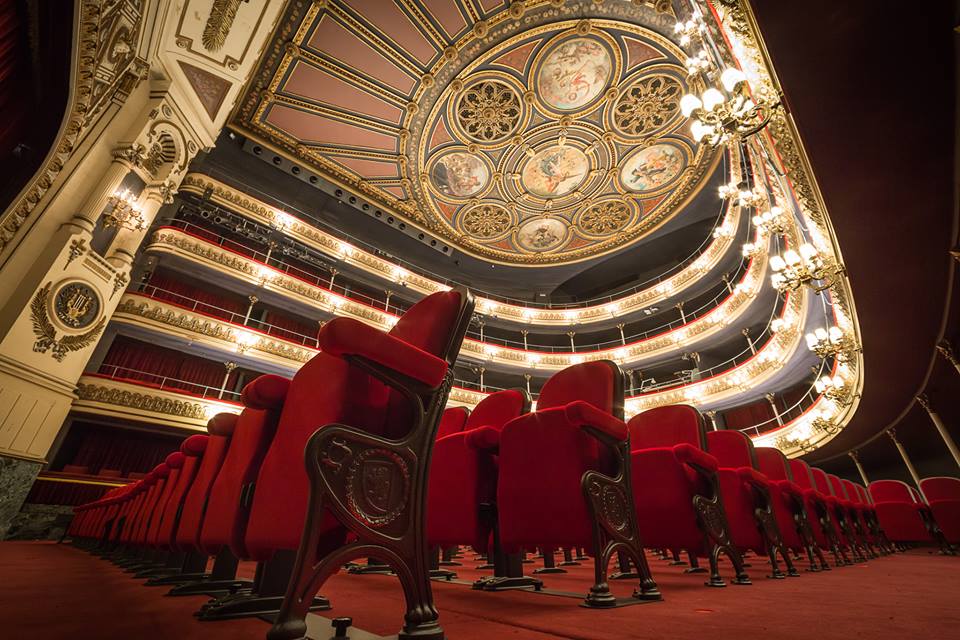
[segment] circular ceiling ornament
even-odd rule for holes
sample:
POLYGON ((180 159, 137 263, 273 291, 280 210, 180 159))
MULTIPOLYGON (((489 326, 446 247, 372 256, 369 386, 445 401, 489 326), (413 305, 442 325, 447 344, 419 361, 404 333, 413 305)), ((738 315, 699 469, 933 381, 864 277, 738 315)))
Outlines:
POLYGON ((457 199, 470 198, 482 193, 491 183, 491 169, 481 156, 465 151, 458 150, 442 153, 432 162, 429 174, 429 180, 431 188, 440 195, 457 199))
POLYGON ((609 49, 598 39, 591 37, 576 37, 562 40, 548 49, 539 67, 536 78, 536 88, 541 100, 548 106, 560 112, 578 111, 591 104, 606 91, 613 73, 613 61, 609 49))
POLYGON ((631 223, 635 216, 636 210, 632 204, 620 199, 612 199, 596 203, 585 209, 577 216, 576 225, 579 231, 586 235, 597 237, 608 236, 624 229, 631 223))
POLYGON ((680 112, 680 99, 684 92, 683 88, 678 80, 672 76, 664 74, 654 74, 643 76, 627 88, 617 101, 612 112, 613 124, 619 132, 627 136, 638 137, 647 136, 662 129, 673 121, 680 112))
POLYGON ((639 150, 625 160, 620 171, 620 183, 629 191, 647 193, 657 191, 673 182, 682 172, 686 164, 685 154, 679 147, 668 143, 658 143, 639 150))
POLYGON ((517 232, 517 242, 523 248, 531 252, 545 252, 558 248, 566 241, 570 230, 566 223, 556 218, 541 218, 537 217, 521 224, 517 232))
POLYGON ((460 227, 468 235, 481 241, 488 241, 495 240, 507 235, 514 226, 514 216, 508 209, 498 204, 482 203, 468 209, 459 218, 460 227))
POLYGON ((100 316, 102 306, 100 296, 94 288, 82 281, 71 281, 58 287, 52 297, 53 316, 65 327, 72 330, 78 330, 86 328, 93 324, 100 316))
POLYGON ((462 89, 454 109, 457 126, 470 139, 483 144, 496 144, 509 138, 519 127, 523 119, 524 111, 520 94, 507 83, 493 79, 482 79, 462 89))
POLYGON ((548 199, 561 197, 571 193, 583 184, 590 171, 590 161, 582 151, 574 147, 554 145, 538 152, 524 164, 521 174, 521 183, 525 190, 536 196, 548 199))

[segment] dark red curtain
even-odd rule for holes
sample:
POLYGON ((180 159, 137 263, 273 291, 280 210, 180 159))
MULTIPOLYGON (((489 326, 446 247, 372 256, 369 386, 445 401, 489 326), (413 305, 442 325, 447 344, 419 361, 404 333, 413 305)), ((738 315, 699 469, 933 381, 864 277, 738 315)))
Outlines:
POLYGON ((102 485, 95 485, 45 480, 41 477, 36 480, 26 499, 28 504, 66 505, 70 506, 83 504, 97 500, 108 490, 113 487, 102 485))
POLYGON ((203 313, 240 323, 249 305, 249 300, 233 293, 220 290, 213 290, 197 283, 191 282, 181 274, 165 270, 159 269, 152 273, 145 292, 150 295, 159 299, 166 300, 185 307, 192 307, 190 300, 198 301, 203 304, 197 310, 203 313), (148 287, 155 287, 160 290, 154 290, 148 287))
MULTIPOLYGON (((202 386, 218 389, 221 385, 226 371, 223 364, 204 359, 193 355, 143 342, 124 336, 117 336, 104 359, 100 372, 114 377, 141 380, 151 384, 168 386, 199 394, 203 392, 202 386)), ((228 382, 228 389, 237 373, 236 369, 228 382)))
POLYGON ((5 157, 19 138, 20 130, 23 126, 32 104, 32 96, 29 91, 30 84, 26 78, 29 62, 27 47, 23 31, 26 27, 21 18, 13 0, 0 0, 0 115, 0 150, 5 157))
POLYGON ((158 437, 151 434, 132 432, 113 428, 85 429, 79 434, 80 442, 72 459, 67 464, 88 467, 90 475, 96 475, 103 469, 119 470, 122 478, 131 472, 148 472, 161 462, 171 453, 179 449, 180 439, 158 437))
POLYGON ((309 345, 311 340, 315 338, 319 330, 319 325, 315 323, 311 324, 274 311, 267 311, 265 315, 265 322, 275 328, 260 327, 271 334, 302 344, 304 343, 304 336, 310 339, 305 342, 309 345))
POLYGON ((724 421, 727 429, 742 429, 757 425, 765 421, 773 419, 774 415, 770 405, 765 399, 756 402, 727 410, 723 412, 724 421))

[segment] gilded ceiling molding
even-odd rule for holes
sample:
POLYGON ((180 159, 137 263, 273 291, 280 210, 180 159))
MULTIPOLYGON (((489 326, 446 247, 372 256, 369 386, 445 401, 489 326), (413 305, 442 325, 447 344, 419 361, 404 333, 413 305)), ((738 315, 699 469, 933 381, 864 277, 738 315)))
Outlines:
MULTIPOLYGON (((467 253, 498 263, 531 266, 577 262, 621 249, 657 228, 690 201, 716 166, 718 154, 692 140, 679 111, 679 97, 685 90, 684 52, 670 40, 672 7, 668 0, 635 3, 517 1, 489 11, 472 10, 466 30, 451 38, 432 28, 423 37, 434 52, 429 60, 393 39, 389 26, 335 3, 293 3, 282 18, 273 46, 253 77, 231 120, 233 128, 282 154, 315 167, 334 185, 368 198, 413 225, 440 236, 467 253), (347 83, 382 105, 399 106, 400 119, 341 106, 325 95, 290 95, 285 82, 305 67, 347 83), (308 115, 374 136, 380 143, 335 144, 295 133, 271 119, 275 113, 308 115), (360 49, 382 56, 382 76, 344 54, 327 51, 319 32, 344 33, 360 49), (569 56, 579 56, 592 71, 567 87, 569 56), (529 65, 502 61, 522 48, 532 55, 529 65), (384 174, 350 167, 395 167, 398 179, 384 180, 384 174), (381 150, 384 156, 361 166, 355 161, 381 150), (570 105, 563 96, 572 91, 578 95, 570 105)), ((414 15, 430 16, 430 6, 417 0, 403 2, 414 15)))
POLYGON ((108 100, 123 102, 133 89, 145 78, 148 68, 145 62, 135 55, 142 19, 142 0, 123 0, 109 4, 96 0, 80 0, 75 31, 71 96, 60 132, 42 166, 16 199, 0 217, 0 256, 9 247, 10 243, 59 176, 78 144, 108 100))
MULTIPOLYGON (((264 225, 279 229, 291 237, 334 258, 394 283, 401 282, 409 288, 425 295, 445 289, 446 285, 408 271, 389 261, 346 243, 323 231, 213 178, 200 173, 189 173, 184 178, 179 190, 201 196, 264 225)), ((501 302, 477 296, 478 312, 502 319, 530 325, 555 326, 608 322, 614 315, 623 318, 677 295, 716 266, 732 247, 734 239, 732 234, 715 237, 700 256, 685 268, 651 287, 602 304, 566 309, 545 309, 501 302)), ((740 216, 740 208, 735 199, 728 203, 720 227, 733 230, 737 227, 740 216)), ((732 162, 732 179, 740 180, 739 162, 732 162)))

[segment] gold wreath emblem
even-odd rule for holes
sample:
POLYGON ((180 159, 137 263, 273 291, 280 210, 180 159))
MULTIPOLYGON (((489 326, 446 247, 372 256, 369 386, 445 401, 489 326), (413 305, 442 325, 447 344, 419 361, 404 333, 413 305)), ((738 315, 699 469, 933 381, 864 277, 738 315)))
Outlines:
POLYGON ((54 358, 59 362, 63 361, 67 353, 85 348, 95 341, 106 325, 106 318, 102 317, 92 328, 83 333, 75 335, 65 335, 59 338, 56 331, 47 314, 47 302, 49 298, 52 282, 49 282, 36 293, 31 303, 31 317, 34 334, 38 337, 32 348, 35 352, 44 353, 51 351, 54 358))

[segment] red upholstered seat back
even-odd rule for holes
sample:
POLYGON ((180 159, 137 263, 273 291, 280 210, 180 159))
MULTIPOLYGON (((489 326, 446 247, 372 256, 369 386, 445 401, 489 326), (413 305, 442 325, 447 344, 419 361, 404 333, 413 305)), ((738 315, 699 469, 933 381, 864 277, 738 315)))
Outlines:
POLYGON ((231 413, 221 413, 214 416, 208 423, 208 441, 199 468, 184 500, 175 539, 175 546, 181 550, 199 549, 199 535, 211 488, 222 466, 238 416, 231 413))
POLYGON ((804 489, 817 489, 812 474, 811 469, 805 461, 798 459, 790 459, 789 464, 793 477, 793 481, 799 486, 804 489))
POLYGON ((706 451, 706 437, 702 416, 694 407, 686 405, 670 405, 647 410, 633 417, 628 423, 632 450, 671 447, 685 443, 706 451))
POLYGON ((845 479, 841 479, 841 483, 843 486, 847 499, 856 504, 861 504, 862 502, 861 497, 858 492, 856 487, 853 482, 845 479))
POLYGON ((563 405, 576 401, 584 401, 619 418, 623 418, 623 406, 612 406, 613 398, 618 397, 622 398, 622 389, 618 394, 614 388, 616 377, 611 367, 612 363, 605 361, 596 361, 571 366, 554 374, 543 386, 537 401, 537 411, 563 405))
POLYGON ((755 447, 754 451, 757 458, 758 468, 762 473, 772 480, 778 481, 782 480, 793 481, 791 470, 787 459, 783 453, 778 449, 771 447, 755 447))
MULTIPOLYGON (((248 552, 253 559, 266 559, 277 549, 297 550, 303 527, 309 488, 304 462, 304 451, 309 438, 319 428, 330 423, 342 423, 387 438, 402 438, 413 426, 412 406, 404 396, 341 358, 320 353, 304 365, 294 377, 285 403, 276 435, 265 458, 259 476, 245 542, 248 552)), ((457 357, 451 348, 464 300, 460 290, 451 290, 430 295, 411 307, 390 331, 391 335, 451 363, 457 357)))
POLYGON ((739 468, 743 467, 756 468, 757 466, 752 442, 749 437, 739 431, 730 430, 711 431, 706 434, 708 449, 709 453, 717 459, 721 468, 739 468))
POLYGON ((875 503, 897 502, 914 503, 915 501, 908 486, 903 482, 895 480, 880 480, 869 483, 869 491, 872 498, 875 503))
POLYGON ((171 548, 174 544, 174 538, 183 502, 193 482, 207 447, 209 436, 198 434, 189 437, 182 443, 180 451, 184 456, 183 464, 180 469, 176 484, 173 488, 166 505, 157 536, 156 544, 164 548, 171 548))
POLYGON ((151 520, 146 539, 148 545, 154 546, 158 544, 160 530, 166 515, 166 507, 177 486, 186 457, 182 452, 178 451, 168 455, 164 462, 169 469, 169 474, 162 493, 161 493, 156 506, 156 514, 151 520))
POLYGON ((467 431, 480 427, 491 427, 499 431, 509 421, 528 411, 530 405, 529 398, 525 392, 517 389, 509 389, 492 393, 478 403, 469 416, 463 429, 467 431))
POLYGON ((920 485, 927 502, 950 500, 960 500, 960 479, 949 477, 932 477, 921 480, 920 485))
POLYGON ((846 489, 841 479, 837 476, 833 474, 826 474, 828 481, 830 484, 831 490, 834 496, 842 500, 849 500, 850 498, 847 494, 846 489))
POLYGON ((445 410, 441 418, 438 428, 436 440, 446 436, 463 431, 465 425, 470 412, 466 407, 452 407, 445 410))
POLYGON ((206 554, 216 555, 225 544, 240 558, 248 557, 243 538, 249 515, 249 505, 241 504, 241 496, 246 486, 255 482, 266 453, 275 434, 281 408, 289 388, 289 381, 277 376, 261 376, 244 387, 242 399, 247 406, 237 418, 221 468, 211 488, 200 534, 200 547, 206 554))
POLYGON ((862 485, 856 482, 856 487, 858 494, 860 497, 861 503, 872 506, 872 500, 867 489, 862 485))
POLYGON ((821 469, 814 467, 810 467, 811 475, 812 475, 815 488, 821 493, 826 496, 834 495, 833 489, 826 473, 821 469))
POLYGON ((146 474, 142 482, 142 497, 132 518, 132 519, 121 533, 120 540, 125 543, 135 540, 135 535, 147 513, 148 505, 151 504, 154 496, 157 479, 156 468, 146 474))
POLYGON ((153 494, 149 503, 145 505, 143 516, 136 532, 134 542, 141 544, 145 544, 151 527, 151 523, 160 517, 160 499, 164 494, 169 478, 171 471, 165 461, 154 470, 156 482, 153 488, 153 494))

